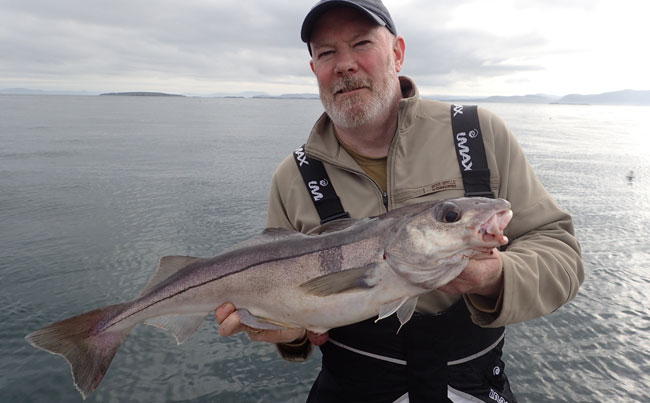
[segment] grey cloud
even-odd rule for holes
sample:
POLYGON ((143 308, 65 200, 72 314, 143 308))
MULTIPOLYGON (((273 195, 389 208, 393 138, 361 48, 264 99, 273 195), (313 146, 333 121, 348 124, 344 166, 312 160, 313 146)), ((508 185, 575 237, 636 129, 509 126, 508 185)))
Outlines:
POLYGON ((444 76, 453 73, 470 75, 474 77, 502 75, 520 71, 538 70, 542 67, 511 61, 515 59, 521 59, 544 43, 542 39, 534 37, 515 38, 505 39, 469 31, 432 31, 406 33, 407 53, 406 69, 409 73, 420 77, 433 79, 437 76, 444 76))
POLYGON ((206 2, 200 1, 172 2, 101 2, 67 1, 63 2, 20 2, 0 3, 3 10, 4 39, 0 43, 0 50, 6 57, 0 63, 0 68, 5 75, 17 72, 25 74, 53 74, 104 73, 113 74, 153 71, 165 71, 170 74, 189 74, 194 76, 227 80, 264 80, 269 74, 298 75, 306 74, 306 53, 298 38, 300 19, 304 11, 289 1, 259 2, 231 1, 206 2), (303 58, 290 57, 299 53, 303 58))
MULTIPOLYGON (((396 21, 398 33, 405 37, 407 49, 404 73, 416 77, 419 84, 439 86, 449 84, 449 79, 461 77, 478 80, 482 77, 490 77, 510 74, 523 71, 540 70, 541 66, 522 63, 522 59, 531 58, 539 53, 545 41, 541 35, 516 36, 505 38, 487 34, 478 27, 469 26, 453 29, 446 27, 446 22, 451 19, 454 8, 447 2, 436 2, 417 0, 409 3, 409 10, 399 9, 392 15, 396 21)), ((453 5, 470 5, 477 2, 470 0, 458 0, 453 5)))
MULTIPOLYGON (((71 80, 81 76, 97 76, 105 79, 133 75, 156 75, 204 80, 244 82, 311 82, 312 73, 309 69, 306 48, 299 38, 300 23, 313 1, 277 0, 187 0, 182 2, 169 0, 150 1, 106 0, 26 1, 0 0, 0 77, 13 78, 49 77, 54 80, 71 80)), ((453 30, 444 27, 457 6, 476 4, 477 0, 458 0, 452 3, 426 0, 385 0, 396 22, 398 31, 407 40, 407 60, 404 73, 415 76, 421 84, 440 84, 454 76, 470 76, 475 79, 540 68, 533 64, 520 62, 525 57, 532 58, 544 43, 541 36, 502 38, 491 37, 472 27, 453 30)), ((556 7, 589 7, 590 2, 585 0, 552 0, 556 7)), ((522 0, 517 7, 542 7, 549 3, 532 0, 522 0)))

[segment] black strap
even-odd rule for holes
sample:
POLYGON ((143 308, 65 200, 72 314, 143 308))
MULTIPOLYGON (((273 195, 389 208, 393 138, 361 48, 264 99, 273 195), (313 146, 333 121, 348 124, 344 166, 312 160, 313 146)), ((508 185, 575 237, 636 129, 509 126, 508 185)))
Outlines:
POLYGON ((321 161, 308 157, 304 150, 304 145, 294 151, 294 158, 311 198, 321 220, 321 224, 341 218, 348 218, 351 216, 344 209, 339 198, 336 193, 323 164, 321 161))
POLYGON ((494 194, 490 187, 490 172, 488 168, 487 161, 483 139, 481 132, 477 110, 477 106, 473 106, 451 105, 451 117, 455 148, 463 180, 466 197, 483 197, 494 198, 494 194))

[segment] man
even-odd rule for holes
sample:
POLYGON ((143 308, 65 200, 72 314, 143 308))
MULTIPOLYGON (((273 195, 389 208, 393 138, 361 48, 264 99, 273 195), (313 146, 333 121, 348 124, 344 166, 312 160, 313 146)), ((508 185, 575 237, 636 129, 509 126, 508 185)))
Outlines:
MULTIPOLYGON (((372 319, 320 335, 310 334, 302 329, 263 331, 244 327, 231 303, 218 308, 216 315, 222 336, 247 331, 251 339, 276 343, 282 356, 290 360, 305 360, 314 345, 319 345, 323 354, 323 368, 311 391, 308 402, 366 401, 370 402, 443 401, 463 402, 490 401, 515 402, 501 360, 505 325, 548 314, 574 297, 583 279, 579 244, 573 236, 572 220, 545 191, 526 160, 516 140, 500 120, 485 110, 478 110, 489 175, 489 188, 496 196, 511 201, 514 216, 505 233, 511 241, 506 250, 473 257, 465 270, 447 285, 420 297, 415 316, 397 333, 399 324, 389 318, 376 323, 372 319)), ((381 1, 319 1, 304 19, 301 35, 311 55, 310 66, 317 79, 325 112, 315 125, 304 149, 308 157, 322 162, 344 210, 354 219, 375 215, 405 205, 431 200, 463 196, 466 190, 452 136, 450 105, 419 98, 414 82, 398 75, 404 62, 405 40, 398 36, 392 18, 381 1)), ((282 227, 307 232, 322 222, 293 156, 281 163, 272 181, 267 227, 282 227)))

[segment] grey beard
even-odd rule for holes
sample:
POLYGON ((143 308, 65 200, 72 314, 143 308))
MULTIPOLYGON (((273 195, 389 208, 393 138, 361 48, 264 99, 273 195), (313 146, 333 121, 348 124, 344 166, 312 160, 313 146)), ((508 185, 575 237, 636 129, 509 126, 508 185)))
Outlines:
POLYGON ((344 128, 352 128, 361 126, 386 113, 391 108, 393 100, 399 87, 397 77, 388 73, 378 82, 373 82, 369 79, 361 79, 350 76, 345 76, 336 84, 332 90, 328 90, 319 85, 320 96, 325 110, 330 118, 336 126, 344 128), (369 101, 363 102, 361 96, 355 96, 347 95, 343 100, 335 101, 336 93, 341 90, 346 91, 362 87, 369 88, 372 92, 372 96, 369 101))

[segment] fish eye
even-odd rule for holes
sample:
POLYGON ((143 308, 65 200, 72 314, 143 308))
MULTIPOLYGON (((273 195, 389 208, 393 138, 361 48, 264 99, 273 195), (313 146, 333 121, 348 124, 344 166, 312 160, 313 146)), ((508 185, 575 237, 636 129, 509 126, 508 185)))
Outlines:
POLYGON ((440 210, 439 221, 446 223, 451 223, 459 221, 461 217, 461 212, 457 205, 453 203, 444 203, 440 210))

